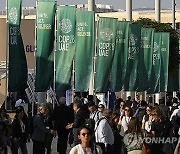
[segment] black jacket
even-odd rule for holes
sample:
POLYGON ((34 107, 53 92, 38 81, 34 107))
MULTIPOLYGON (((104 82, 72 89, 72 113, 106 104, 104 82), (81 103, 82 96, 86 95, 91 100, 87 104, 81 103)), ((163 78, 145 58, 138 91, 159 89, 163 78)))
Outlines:
POLYGON ((64 104, 60 104, 62 105, 58 106, 54 109, 53 116, 53 120, 55 120, 55 128, 58 132, 59 129, 59 131, 66 130, 66 128, 64 127, 66 127, 68 123, 73 123, 74 115, 74 111, 69 107, 64 104))
POLYGON ((16 139, 26 141, 27 139, 28 134, 27 131, 28 133, 27 128, 27 122, 23 121, 23 122, 25 126, 25 131, 23 134, 21 127, 19 119, 16 117, 13 122, 12 125, 12 137, 14 138, 18 138, 16 139))

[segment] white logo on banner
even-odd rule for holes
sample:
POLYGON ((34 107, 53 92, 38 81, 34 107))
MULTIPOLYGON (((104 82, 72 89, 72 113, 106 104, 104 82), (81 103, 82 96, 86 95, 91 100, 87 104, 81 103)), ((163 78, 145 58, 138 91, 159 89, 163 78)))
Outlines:
POLYGON ((113 35, 113 31, 109 28, 105 28, 101 30, 100 33, 100 37, 105 41, 110 41, 112 39, 113 35))
POLYGON ((67 33, 71 32, 72 28, 72 24, 70 20, 68 19, 62 19, 60 23, 59 22, 59 26, 61 30, 63 33, 67 33))
POLYGON ((9 18, 12 23, 15 24, 17 23, 17 15, 18 17, 17 12, 17 8, 14 7, 10 9, 9 14, 9 18))
POLYGON ((135 46, 137 42, 137 38, 136 35, 132 34, 130 34, 130 39, 129 37, 130 43, 131 46, 135 46))
POLYGON ((157 52, 159 48, 158 44, 156 43, 158 42, 154 42, 154 52, 157 52))

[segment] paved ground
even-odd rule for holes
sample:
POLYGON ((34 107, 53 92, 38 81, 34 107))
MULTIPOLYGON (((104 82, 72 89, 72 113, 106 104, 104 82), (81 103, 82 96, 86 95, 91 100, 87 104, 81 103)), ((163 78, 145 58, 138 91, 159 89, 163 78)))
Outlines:
MULTIPOLYGON (((52 144, 52 153, 50 154, 59 154, 57 151, 57 147, 56 149, 57 145, 57 137, 53 139, 52 144)), ((33 149, 32 142, 33 141, 27 143, 28 153, 29 154, 33 154, 33 150, 32 152, 33 149)), ((69 152, 71 148, 68 146, 67 153, 68 154, 69 154, 69 152)))

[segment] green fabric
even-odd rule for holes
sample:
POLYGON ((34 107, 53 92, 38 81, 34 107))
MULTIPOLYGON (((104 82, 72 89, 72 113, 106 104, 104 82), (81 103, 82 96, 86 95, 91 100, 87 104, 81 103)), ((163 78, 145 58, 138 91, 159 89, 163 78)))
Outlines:
POLYGON ((22 0, 9 0, 8 3, 8 16, 9 36, 9 65, 8 84, 8 91, 11 92, 20 91, 24 90, 27 86, 27 64, 26 59, 23 42, 21 35, 20 28, 21 18, 22 0))
POLYGON ((118 21, 117 24, 116 45, 116 47, 113 61, 111 75, 111 88, 110 88, 112 92, 117 92, 121 90, 123 85, 124 80, 126 72, 127 58, 128 54, 128 42, 129 26, 129 22, 123 21, 118 21))
POLYGON ((170 34, 168 33, 160 33, 161 35, 161 40, 162 38, 161 43, 161 64, 160 79, 160 91, 163 92, 167 92, 168 82, 168 74, 169 58, 169 48, 170 38, 170 34))
POLYGON ((124 83, 124 90, 127 91, 135 91, 137 89, 138 79, 138 71, 139 57, 140 47, 141 33, 141 29, 140 25, 136 24, 130 24, 129 33, 129 44, 128 55, 127 64, 126 75, 124 83))
POLYGON ((75 23, 76 17, 76 8, 71 6, 61 6, 57 8, 57 42, 56 46, 57 50, 56 55, 56 91, 65 91, 71 88, 71 78, 72 72, 73 60, 75 52, 75 31, 76 27, 75 23))
POLYGON ((140 91, 142 92, 148 89, 149 85, 150 75, 151 77, 152 62, 153 44, 154 33, 154 29, 150 28, 142 28, 141 31, 141 46, 139 56, 139 64, 138 71, 139 69, 138 78, 138 90, 136 91, 140 91), (143 80, 143 85, 142 83, 143 80))
POLYGON ((112 65, 113 58, 114 56, 116 39, 116 35, 117 19, 111 18, 100 17, 99 20, 98 32, 97 51, 97 57, 95 71, 96 69, 95 80, 95 91, 98 92, 107 92, 109 89, 109 84, 110 76, 112 65))
POLYGON ((37 11, 37 43, 36 62, 36 70, 35 85, 36 91, 41 92, 45 92, 49 87, 53 79, 53 70, 54 62, 53 58, 54 38, 55 16, 55 3, 53 2, 38 2, 37 11))
POLYGON ((78 92, 86 92, 89 90, 90 78, 92 70, 93 65, 94 45, 94 12, 90 11, 77 11, 76 16, 76 47, 75 66, 75 91, 78 92))
POLYGON ((161 44, 162 40, 161 35, 160 33, 154 33, 154 43, 153 48, 152 63, 152 68, 151 75, 150 79, 149 88, 147 92, 152 94, 155 93, 161 92, 160 91, 160 78, 161 62, 161 44))

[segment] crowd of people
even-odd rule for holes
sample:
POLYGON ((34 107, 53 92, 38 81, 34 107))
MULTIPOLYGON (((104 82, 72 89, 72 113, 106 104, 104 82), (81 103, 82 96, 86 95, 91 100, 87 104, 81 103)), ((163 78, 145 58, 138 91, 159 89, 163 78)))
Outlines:
POLYGON ((58 103, 53 110, 52 105, 43 103, 38 104, 37 113, 32 117, 27 116, 22 105, 16 106, 16 111, 14 119, 11 120, 5 109, 1 107, 0 114, 0 154, 18 154, 19 149, 24 154, 28 154, 27 146, 27 142, 30 138, 33 143, 33 154, 50 154, 52 141, 54 137, 57 137, 57 152, 60 154, 67 154, 67 148, 69 143, 71 147, 70 154, 167 154, 180 154, 180 142, 179 138, 180 134, 180 101, 176 98, 160 99, 158 104, 154 104, 138 99, 132 100, 130 96, 125 101, 120 98, 115 100, 113 109, 107 109, 106 105, 93 100, 89 100, 78 97, 75 98, 73 103, 67 106, 65 97, 61 97, 58 103))

